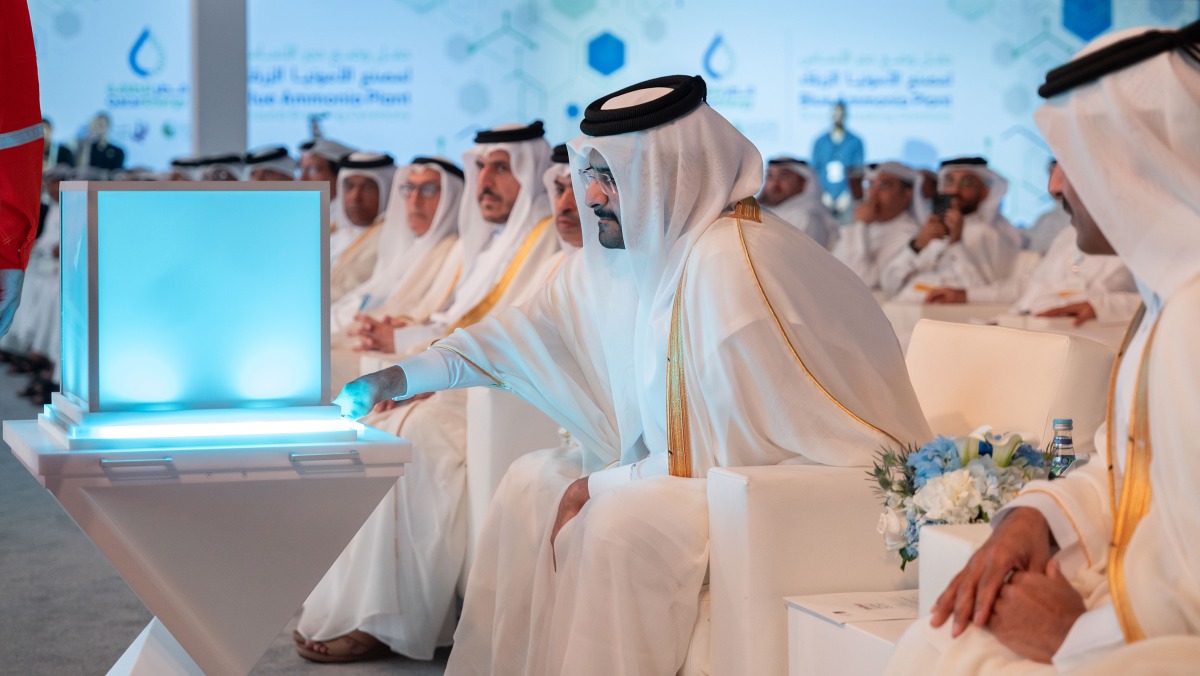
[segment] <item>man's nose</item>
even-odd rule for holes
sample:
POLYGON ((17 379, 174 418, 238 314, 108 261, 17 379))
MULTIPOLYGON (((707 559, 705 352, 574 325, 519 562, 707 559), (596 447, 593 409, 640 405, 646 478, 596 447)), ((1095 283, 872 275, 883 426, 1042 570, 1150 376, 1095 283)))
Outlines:
POLYGON ((1065 181, 1063 172, 1059 166, 1056 164, 1050 175, 1047 188, 1049 193, 1056 199, 1061 199, 1063 193, 1063 189, 1065 181))
POLYGON ((585 199, 586 203, 589 208, 594 208, 608 203, 607 196, 600 187, 599 182, 595 181, 588 185, 586 192, 585 199))

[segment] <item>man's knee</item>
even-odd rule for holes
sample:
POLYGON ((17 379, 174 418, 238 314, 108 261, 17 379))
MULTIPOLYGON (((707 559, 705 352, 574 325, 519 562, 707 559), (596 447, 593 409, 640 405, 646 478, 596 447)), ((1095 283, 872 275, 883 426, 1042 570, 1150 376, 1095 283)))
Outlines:
POLYGON ((629 483, 603 495, 593 498, 581 513, 580 537, 584 538, 585 546, 594 545, 601 552, 607 547, 626 545, 635 550, 640 550, 644 545, 677 542, 699 543, 707 540, 707 506, 704 480, 658 477, 629 483))

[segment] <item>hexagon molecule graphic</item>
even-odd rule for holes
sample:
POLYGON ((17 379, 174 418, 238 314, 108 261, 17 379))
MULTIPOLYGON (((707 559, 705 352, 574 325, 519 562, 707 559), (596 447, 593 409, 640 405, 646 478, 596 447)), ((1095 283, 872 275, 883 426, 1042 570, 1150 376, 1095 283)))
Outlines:
POLYGON ((578 19, 594 9, 596 5, 596 0, 552 0, 551 5, 554 9, 569 19, 578 19))
POLYGON ((625 43, 614 35, 606 31, 591 40, 587 47, 587 61, 589 66, 596 71, 606 76, 610 75, 622 67, 625 62, 625 43))
POLYGON ((1111 27, 1113 19, 1113 6, 1111 0, 1063 0, 1062 15, 1062 23, 1063 27, 1084 41, 1090 41, 1111 27))

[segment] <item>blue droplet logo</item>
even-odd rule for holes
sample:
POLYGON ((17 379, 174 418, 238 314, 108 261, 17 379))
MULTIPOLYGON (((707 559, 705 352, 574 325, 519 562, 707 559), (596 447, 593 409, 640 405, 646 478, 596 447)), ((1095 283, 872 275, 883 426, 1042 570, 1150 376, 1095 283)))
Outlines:
POLYGON ((708 76, 715 80, 721 79, 732 72, 734 65, 734 58, 732 50, 724 40, 721 34, 717 33, 708 47, 703 58, 703 67, 708 76))
POLYGON ((129 53, 129 64, 132 71, 140 77, 147 78, 160 72, 165 64, 165 55, 162 47, 150 32, 149 28, 145 28, 133 44, 129 53))

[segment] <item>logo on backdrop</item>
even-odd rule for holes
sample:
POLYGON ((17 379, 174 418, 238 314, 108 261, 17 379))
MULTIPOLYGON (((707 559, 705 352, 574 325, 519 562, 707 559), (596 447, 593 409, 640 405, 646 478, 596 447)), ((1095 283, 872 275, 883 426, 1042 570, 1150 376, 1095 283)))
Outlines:
POLYGON ((706 74, 713 80, 719 80, 730 74, 734 68, 734 56, 732 50, 728 45, 721 34, 717 33, 706 50, 703 59, 703 68, 706 74))
POLYGON ((165 54, 163 48, 151 33, 149 28, 145 28, 134 42, 129 52, 128 60, 131 70, 138 76, 142 78, 149 78, 161 72, 165 66, 165 54))

